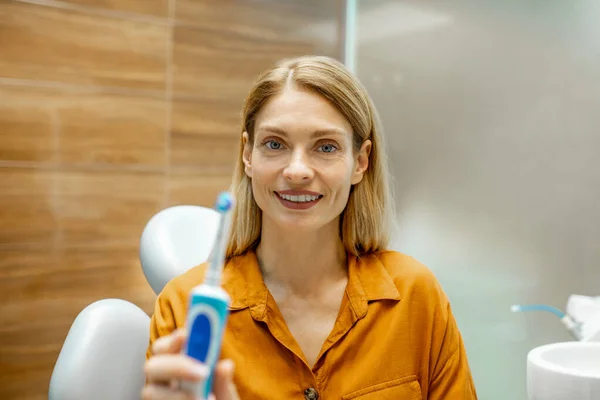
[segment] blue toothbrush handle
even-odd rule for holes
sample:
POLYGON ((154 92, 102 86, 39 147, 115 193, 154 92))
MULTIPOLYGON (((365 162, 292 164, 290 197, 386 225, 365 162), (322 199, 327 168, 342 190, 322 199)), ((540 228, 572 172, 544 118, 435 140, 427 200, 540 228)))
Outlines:
POLYGON ((220 356, 222 341, 229 313, 230 297, 222 288, 203 284, 194 289, 190 296, 187 324, 188 335, 184 350, 185 354, 205 364, 209 369, 209 375, 206 380, 197 384, 185 383, 200 399, 207 399, 211 391, 215 366, 220 356))

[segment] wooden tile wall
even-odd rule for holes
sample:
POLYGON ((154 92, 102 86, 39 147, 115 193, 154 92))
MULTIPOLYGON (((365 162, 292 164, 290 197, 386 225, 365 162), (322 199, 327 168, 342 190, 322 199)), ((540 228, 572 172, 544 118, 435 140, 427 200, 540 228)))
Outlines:
POLYGON ((167 162, 165 152, 167 103, 163 97, 154 97, 133 93, 113 93, 94 88, 87 88, 56 86, 44 86, 32 84, 0 85, 0 98, 8 100, 0 102, 0 119, 2 126, 0 133, 0 160, 86 165, 107 164, 127 166, 132 165, 152 166, 159 169, 165 167, 167 162))
POLYGON ((146 222, 158 211, 174 204, 211 205, 217 193, 228 188, 238 143, 242 102, 256 75, 280 58, 309 54, 324 54, 340 58, 342 45, 339 33, 343 4, 341 0, 316 1, 224 0, 117 0, 0 1, 0 399, 45 399, 55 360, 73 320, 85 306, 101 298, 116 297, 133 302, 151 314, 155 297, 140 269, 138 254, 139 237, 146 222))

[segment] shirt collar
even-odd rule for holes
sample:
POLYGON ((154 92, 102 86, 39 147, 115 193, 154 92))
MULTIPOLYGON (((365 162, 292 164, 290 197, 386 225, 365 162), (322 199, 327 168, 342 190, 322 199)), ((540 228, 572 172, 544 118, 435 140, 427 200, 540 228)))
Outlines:
POLYGON ((234 311, 249 308, 253 318, 257 320, 263 320, 267 309, 268 290, 262 276, 256 255, 254 251, 249 251, 244 254, 233 258, 226 265, 223 272, 223 287, 231 298, 231 303, 229 309, 234 311))
POLYGON ((369 302, 381 300, 400 300, 401 296, 393 280, 385 266, 375 254, 371 254, 363 256, 358 256, 348 255, 348 283, 347 292, 350 302, 355 313, 360 318, 365 317, 369 302))
MULTIPOLYGON (((375 254, 363 256, 356 256, 348 254, 348 283, 346 291, 352 307, 357 316, 361 318, 366 314, 368 303, 372 301, 385 300, 400 300, 401 296, 393 280, 385 266, 375 254)), ((250 308, 253 317, 259 320, 263 318, 267 307, 268 291, 263 279, 255 252, 249 251, 243 255, 232 258, 227 264, 223 273, 223 287, 229 294, 231 298, 230 310, 236 310, 250 308)))

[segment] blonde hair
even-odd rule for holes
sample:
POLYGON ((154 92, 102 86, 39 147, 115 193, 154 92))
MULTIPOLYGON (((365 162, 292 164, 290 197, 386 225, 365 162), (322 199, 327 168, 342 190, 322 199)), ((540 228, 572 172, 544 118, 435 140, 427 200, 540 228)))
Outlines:
MULTIPOLYGON (((331 58, 320 56, 307 56, 281 61, 258 77, 245 102, 242 118, 242 132, 248 132, 249 144, 253 145, 255 120, 257 113, 268 100, 279 93, 289 84, 313 91, 330 101, 345 117, 353 127, 353 143, 355 152, 360 149, 366 139, 372 142, 368 167, 361 181, 352 187, 346 207, 341 215, 340 235, 347 252, 358 256, 385 249, 388 244, 393 213, 393 204, 391 200, 391 185, 381 130, 375 108, 369 96, 358 80, 339 62, 331 58)), ((246 175, 243 159, 243 143, 240 138, 240 146, 234 173, 231 190, 236 199, 236 205, 232 214, 231 236, 226 253, 227 258, 243 254, 257 246, 260 240, 262 212, 254 200, 251 179, 246 175)))

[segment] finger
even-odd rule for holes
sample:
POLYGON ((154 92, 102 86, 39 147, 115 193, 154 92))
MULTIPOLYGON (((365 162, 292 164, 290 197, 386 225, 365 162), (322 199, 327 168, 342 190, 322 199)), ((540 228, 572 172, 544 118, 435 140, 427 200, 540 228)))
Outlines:
POLYGON ((239 396, 233 380, 234 370, 234 363, 230 360, 223 360, 218 363, 215 372, 213 387, 216 400, 239 400, 239 396))
POLYGON ((193 393, 183 391, 179 391, 173 390, 163 386, 155 385, 151 384, 144 387, 142 391, 142 399, 145 400, 194 400, 196 399, 193 393))
POLYGON ((180 329, 173 332, 169 335, 158 338, 153 344, 152 349, 152 354, 172 354, 180 352, 186 337, 186 333, 184 329, 180 329))
POLYGON ((202 381, 208 376, 208 368, 195 360, 185 355, 181 354, 172 355, 170 354, 162 354, 151 357, 146 363, 144 370, 146 377, 149 382, 167 382, 173 380, 202 381))

